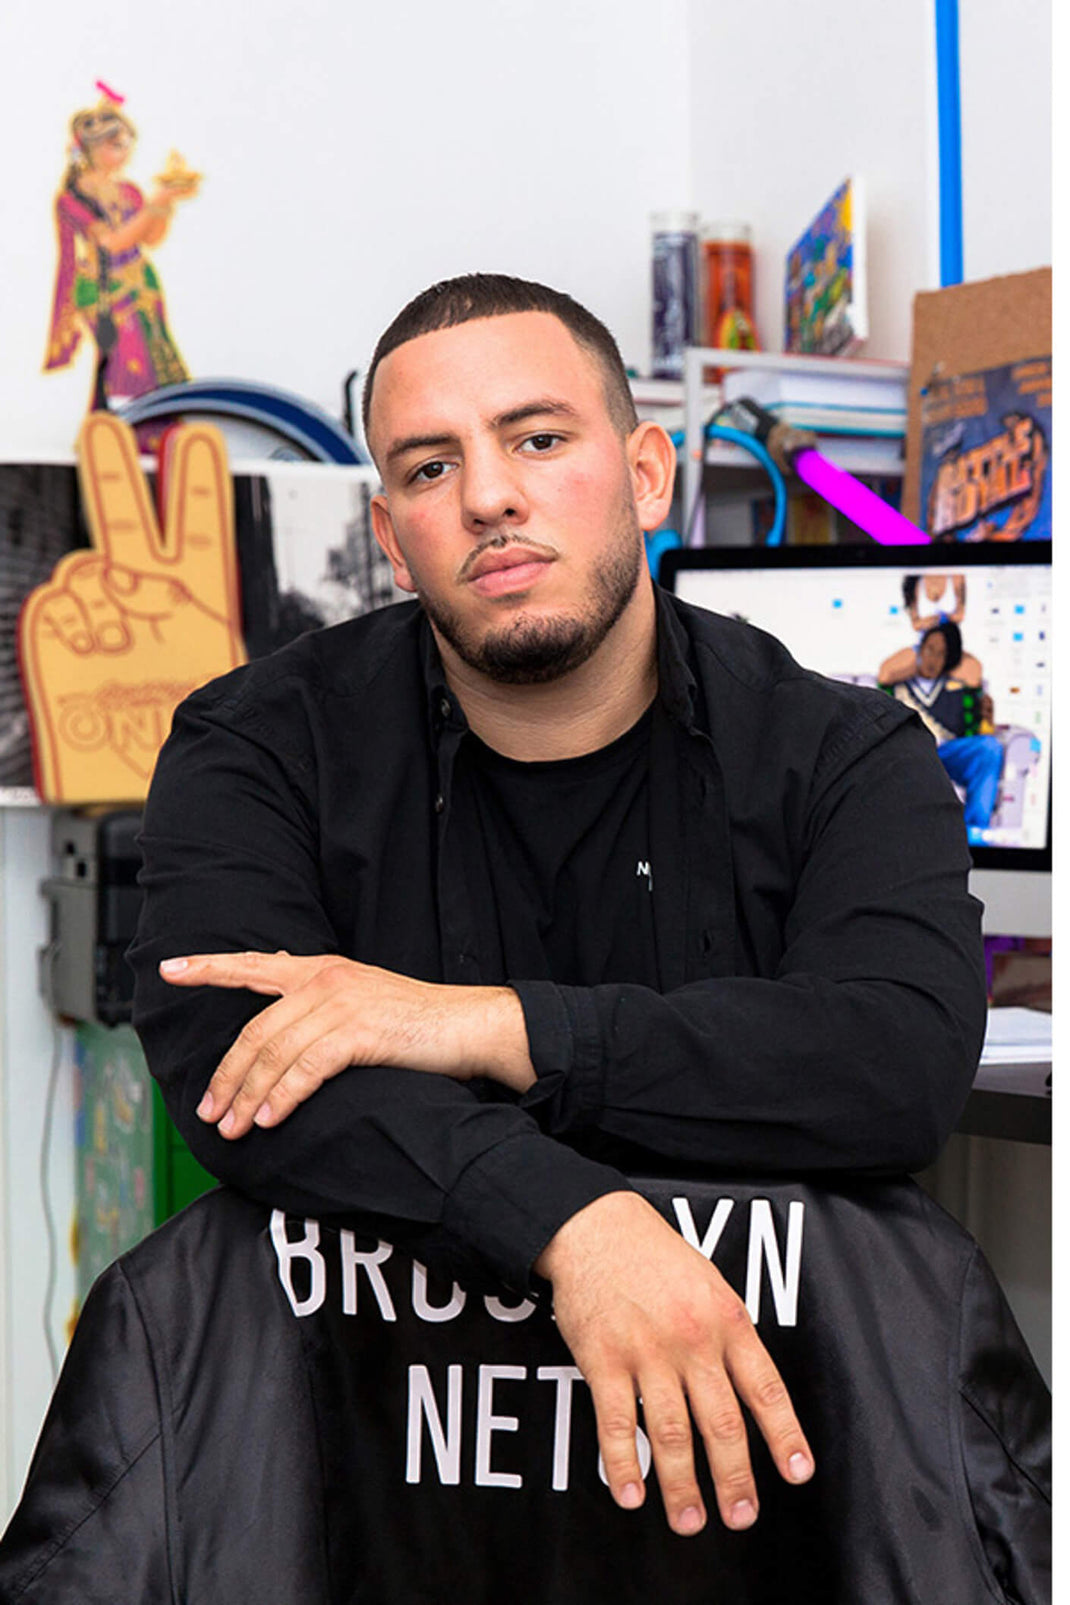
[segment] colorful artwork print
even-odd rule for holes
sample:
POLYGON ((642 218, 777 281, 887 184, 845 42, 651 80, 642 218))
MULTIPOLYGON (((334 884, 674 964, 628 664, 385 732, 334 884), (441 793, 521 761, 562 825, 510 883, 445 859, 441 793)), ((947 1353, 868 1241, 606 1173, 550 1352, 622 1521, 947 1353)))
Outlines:
POLYGON ((1051 452, 1052 368, 1050 355, 932 382, 921 395, 921 502, 925 528, 935 541, 1050 539, 1052 532, 1051 452))
POLYGON ((788 254, 785 287, 786 332, 785 349, 790 352, 829 355, 844 353, 858 345, 866 336, 864 256, 864 223, 860 180, 850 178, 841 185, 788 254))
POLYGON ((153 1122, 152 1083, 137 1038, 130 1026, 107 1027, 81 1020, 74 1031, 76 1108, 75 1112, 77 1228, 77 1294, 80 1307, 95 1279, 114 1259, 143 1238, 154 1226, 153 1122))
POLYGON ((138 136, 119 96, 98 82, 102 97, 95 106, 76 112, 71 119, 69 165, 55 204, 58 259, 45 371, 67 368, 88 335, 98 356, 90 406, 102 410, 110 400, 139 396, 160 386, 188 379, 189 374, 169 331, 161 283, 149 254, 167 235, 177 205, 196 194, 200 179, 174 150, 147 201, 139 187, 122 177, 138 136))

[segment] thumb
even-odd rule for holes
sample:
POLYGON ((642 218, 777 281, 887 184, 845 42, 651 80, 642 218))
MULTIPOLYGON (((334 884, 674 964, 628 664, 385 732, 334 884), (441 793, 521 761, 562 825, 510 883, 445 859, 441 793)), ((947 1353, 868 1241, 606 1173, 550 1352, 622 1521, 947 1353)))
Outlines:
POLYGON ((140 573, 131 569, 112 564, 103 573, 103 583, 124 611, 135 616, 156 617, 171 614, 190 600, 189 592, 181 582, 168 576, 140 573))

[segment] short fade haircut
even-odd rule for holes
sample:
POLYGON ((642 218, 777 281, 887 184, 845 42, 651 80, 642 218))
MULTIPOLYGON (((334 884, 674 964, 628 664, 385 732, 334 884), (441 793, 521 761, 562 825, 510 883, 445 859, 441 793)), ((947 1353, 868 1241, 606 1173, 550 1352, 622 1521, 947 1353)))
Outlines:
POLYGON ((390 352, 421 335, 476 320, 530 311, 550 313, 566 326, 578 344, 595 358, 601 368, 610 420, 621 435, 627 435, 639 424, 627 373, 616 341, 603 323, 570 296, 537 283, 505 275, 477 273, 460 276, 434 284, 411 300, 383 333, 376 346, 363 389, 362 416, 366 439, 377 367, 390 352))

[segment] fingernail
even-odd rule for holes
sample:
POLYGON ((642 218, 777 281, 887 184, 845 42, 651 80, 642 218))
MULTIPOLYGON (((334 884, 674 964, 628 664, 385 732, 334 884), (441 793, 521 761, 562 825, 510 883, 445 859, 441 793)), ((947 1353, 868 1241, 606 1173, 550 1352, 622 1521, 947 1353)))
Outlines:
POLYGON ((99 635, 100 644, 109 650, 120 650, 128 644, 128 638, 126 632, 121 626, 110 624, 101 628, 99 635))
POLYGON ((798 1452, 790 1457, 788 1464, 789 1473, 794 1480, 800 1482, 809 1478, 813 1470, 813 1464, 804 1453, 798 1452))
POLYGON ((621 1489, 619 1501, 622 1507, 629 1509, 636 1509, 643 1502, 643 1493, 639 1485, 633 1482, 629 1482, 621 1489))
POLYGON ((125 594, 131 594, 138 585, 138 576, 132 571, 113 566, 108 568, 106 575, 106 582, 115 589, 125 594))
POLYGON ((73 648, 80 653, 85 653, 91 650, 93 646, 93 639, 87 632, 77 632, 72 636, 71 641, 73 648))
POLYGON ((743 1528, 752 1525, 756 1518, 757 1514, 754 1504, 748 1500, 740 1500, 731 1507, 729 1518, 730 1525, 735 1528, 743 1528))
POLYGON ((205 1121, 210 1121, 213 1117, 215 1105, 211 1093, 206 1091, 196 1111, 199 1118, 205 1121))
POLYGON ((159 966, 159 970, 162 975, 169 975, 178 974, 184 971, 188 968, 188 959, 179 957, 161 961, 159 966))
POLYGON ((688 1535, 698 1532, 705 1524, 705 1517, 703 1511, 697 1506, 685 1507, 678 1518, 677 1529, 681 1534, 688 1535))
POLYGON ((218 1128, 221 1133, 226 1136, 232 1132, 236 1123, 236 1117, 233 1110, 228 1110, 220 1122, 218 1128))
POLYGON ((273 1123, 274 1117, 272 1108, 269 1103, 264 1103, 257 1111, 254 1117, 254 1123, 261 1127, 269 1126, 273 1123))

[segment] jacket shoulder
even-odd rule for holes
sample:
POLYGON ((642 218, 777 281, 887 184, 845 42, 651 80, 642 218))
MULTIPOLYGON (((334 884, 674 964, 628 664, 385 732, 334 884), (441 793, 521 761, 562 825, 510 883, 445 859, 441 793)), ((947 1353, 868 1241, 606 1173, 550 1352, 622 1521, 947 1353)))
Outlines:
POLYGON ((723 616, 673 598, 674 610, 691 643, 693 660, 713 723, 733 713, 749 721, 760 720, 767 732, 800 737, 809 731, 825 747, 879 739, 912 720, 909 711, 883 692, 871 687, 832 679, 800 665, 783 643, 767 632, 743 620, 723 616))
POLYGON ((419 632, 422 613, 416 602, 394 604, 326 628, 311 631, 274 652, 213 679, 186 698, 182 706, 222 715, 255 713, 261 704, 269 704, 279 695, 292 695, 295 688, 304 687, 315 693, 359 697, 373 690, 384 675, 419 669, 419 632))

